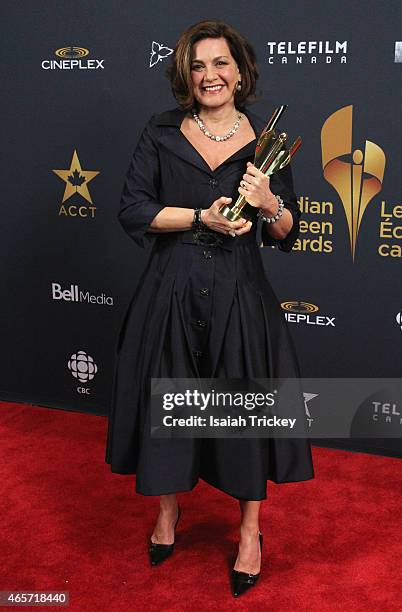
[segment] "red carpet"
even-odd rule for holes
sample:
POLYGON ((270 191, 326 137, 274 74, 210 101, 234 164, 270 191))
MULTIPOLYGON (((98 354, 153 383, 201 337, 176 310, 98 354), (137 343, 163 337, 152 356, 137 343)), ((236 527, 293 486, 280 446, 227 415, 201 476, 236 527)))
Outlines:
POLYGON ((308 482, 278 485, 268 482, 268 500, 262 504, 261 529, 264 535, 262 574, 258 586, 237 601, 231 597, 228 578, 236 553, 238 510, 237 501, 202 482, 191 492, 178 494, 183 511, 178 530, 174 555, 161 566, 149 567, 146 543, 157 515, 158 499, 135 494, 134 476, 113 475, 104 461, 107 418, 19 404, 0 403, 1 453, 1 545, 0 590, 69 590, 70 608, 73 612, 148 610, 188 611, 223 610, 316 611, 396 611, 402 609, 401 553, 402 547, 402 462, 398 459, 313 448, 316 479, 308 482))

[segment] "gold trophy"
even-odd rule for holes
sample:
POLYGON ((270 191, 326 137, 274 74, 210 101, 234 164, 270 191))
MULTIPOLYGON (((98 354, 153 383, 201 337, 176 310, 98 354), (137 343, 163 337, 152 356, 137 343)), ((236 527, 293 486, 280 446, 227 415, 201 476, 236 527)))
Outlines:
MULTIPOLYGON (((254 160, 253 164, 267 176, 271 176, 275 172, 280 170, 289 164, 290 160, 301 145, 301 139, 299 136, 287 151, 285 144, 287 140, 287 134, 283 132, 278 135, 274 131, 276 125, 283 113, 287 109, 287 105, 282 105, 275 109, 259 138, 256 146, 254 160)), ((253 216, 252 206, 248 204, 244 195, 240 195, 235 203, 228 205, 224 205, 220 210, 224 217, 231 221, 235 221, 242 217, 249 219, 253 216)), ((235 237, 233 229, 230 234, 235 237)))

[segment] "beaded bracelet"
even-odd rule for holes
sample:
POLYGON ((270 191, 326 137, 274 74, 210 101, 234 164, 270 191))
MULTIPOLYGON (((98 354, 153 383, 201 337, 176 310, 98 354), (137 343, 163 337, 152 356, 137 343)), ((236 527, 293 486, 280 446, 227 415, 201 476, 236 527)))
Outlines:
POLYGON ((284 207, 284 203, 282 199, 279 195, 275 195, 279 205, 278 210, 275 216, 271 217, 266 217, 261 211, 260 209, 258 212, 258 216, 264 221, 268 223, 273 223, 280 219, 281 215, 282 217, 284 207))
POLYGON ((192 225, 192 229, 195 230, 203 226, 205 226, 204 225, 201 220, 201 213, 203 209, 201 208, 197 208, 194 212, 194 216, 192 225))

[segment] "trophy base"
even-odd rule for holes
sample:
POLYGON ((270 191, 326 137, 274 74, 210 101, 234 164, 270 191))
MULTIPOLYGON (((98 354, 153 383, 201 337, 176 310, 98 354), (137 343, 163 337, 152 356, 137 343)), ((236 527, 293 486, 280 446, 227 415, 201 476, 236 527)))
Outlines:
POLYGON ((236 213, 231 210, 228 206, 224 206, 224 207, 220 209, 220 213, 226 218, 230 221, 234 221, 240 218, 240 213, 236 213))
POLYGON ((236 221, 242 218, 249 220, 253 218, 253 207, 247 203, 246 203, 240 211, 235 211, 227 205, 218 210, 224 217, 230 221, 236 221))

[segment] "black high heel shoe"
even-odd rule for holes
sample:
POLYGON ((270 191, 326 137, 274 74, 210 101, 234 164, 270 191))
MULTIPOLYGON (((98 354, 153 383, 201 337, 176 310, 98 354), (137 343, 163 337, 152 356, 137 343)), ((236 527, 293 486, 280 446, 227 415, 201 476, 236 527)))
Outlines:
MULTIPOLYGON (((149 553, 150 561, 152 566, 159 564, 170 556, 171 556, 174 550, 174 542, 171 544, 161 544, 153 543, 150 538, 149 545, 149 553)), ((174 528, 175 531, 181 514, 181 509, 179 504, 178 506, 178 514, 174 528)))
MULTIPOLYGON (((232 593, 234 597, 238 597, 247 591, 251 587, 255 585, 261 573, 253 574, 232 569, 231 575, 231 579, 232 593)), ((259 541, 261 553, 262 556, 262 550, 263 536, 261 532, 259 532, 259 541)))

